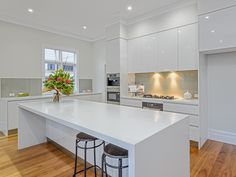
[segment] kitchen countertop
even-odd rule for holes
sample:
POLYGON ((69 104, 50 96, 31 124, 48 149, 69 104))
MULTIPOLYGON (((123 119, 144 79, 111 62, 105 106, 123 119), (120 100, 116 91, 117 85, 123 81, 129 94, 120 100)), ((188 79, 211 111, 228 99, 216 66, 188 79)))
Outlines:
MULTIPOLYGON (((68 99, 56 104, 48 101, 19 104, 19 117, 18 140, 18 149, 28 148, 46 142, 48 137, 58 144, 74 154, 74 141, 75 137, 78 132, 83 132, 96 137, 107 142, 121 147, 128 150, 129 158, 127 162, 128 168, 124 173, 124 177, 141 177, 145 176, 150 177, 159 176, 172 177, 176 176, 189 177, 189 130, 188 126, 189 122, 189 116, 181 114, 155 111, 117 105, 72 99, 68 99), (169 171, 171 163, 175 168, 169 171), (169 169, 168 174, 166 173, 169 169)), ((88 162, 93 163, 92 152, 88 156, 88 162)), ((100 159, 103 151, 99 151, 97 155, 100 159)), ((108 174, 111 176, 116 176, 116 173, 108 174)), ((83 154, 79 153, 81 158, 83 154)))
POLYGON ((189 117, 183 114, 171 113, 140 109, 129 107, 124 106, 93 102, 77 100, 64 100, 58 104, 54 104, 51 102, 41 102, 25 103, 19 104, 19 107, 23 109, 34 113, 47 118, 54 121, 59 122, 69 127, 74 126, 82 127, 84 129, 88 129, 93 131, 104 136, 108 136, 128 144, 135 145, 150 137, 159 132, 189 117))
MULTIPOLYGON (((6 101, 15 101, 28 100, 43 99, 48 98, 52 98, 53 96, 54 95, 46 94, 44 95, 34 96, 18 97, 8 97, 0 98, 0 102, 1 100, 6 101)), ((90 92, 92 93, 75 93, 67 97, 79 96, 94 95, 101 94, 103 93, 90 92)), ((65 97, 67 96, 62 96, 65 97)))
POLYGON ((199 100, 197 99, 188 99, 190 100, 184 99, 179 99, 169 100, 161 99, 149 98, 137 97, 125 96, 121 96, 121 98, 128 99, 134 99, 144 101, 154 102, 163 103, 168 103, 183 104, 194 105, 198 106, 199 104, 199 100))

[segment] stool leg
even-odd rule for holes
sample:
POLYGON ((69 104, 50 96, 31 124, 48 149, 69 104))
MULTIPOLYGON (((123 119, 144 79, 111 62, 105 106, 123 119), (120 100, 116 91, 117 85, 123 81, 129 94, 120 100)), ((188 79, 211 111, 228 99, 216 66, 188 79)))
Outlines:
POLYGON ((119 159, 119 163, 118 168, 119 172, 118 170, 118 177, 122 177, 122 165, 123 167, 122 163, 122 159, 119 159))
MULTIPOLYGON (((95 177, 97 177, 97 170, 96 167, 97 169, 96 160, 96 149, 94 148, 94 171, 95 177)), ((95 148, 96 144, 94 140, 94 146, 95 148)))
POLYGON ((102 169, 102 177, 104 177, 104 160, 105 156, 106 155, 102 154, 102 165, 101 163, 102 167, 101 171, 102 169))
POLYGON ((108 177, 107 169, 107 165, 105 164, 107 164, 106 159, 106 155, 104 159, 105 167, 105 173, 106 177, 108 177))
POLYGON ((77 145, 78 141, 76 139, 75 150, 75 160, 74 173, 73 177, 75 177, 77 172, 77 160, 78 156, 77 158, 78 151, 77 153, 78 150, 77 145))
POLYGON ((85 145, 84 154, 84 177, 88 176, 87 175, 87 163, 86 165, 87 161, 87 141, 85 141, 85 145))

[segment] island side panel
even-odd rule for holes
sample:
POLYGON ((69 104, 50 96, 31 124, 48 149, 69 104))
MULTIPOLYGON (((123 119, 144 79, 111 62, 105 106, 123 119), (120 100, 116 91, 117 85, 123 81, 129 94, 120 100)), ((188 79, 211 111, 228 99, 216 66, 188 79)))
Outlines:
POLYGON ((19 115, 19 119, 18 126, 19 124, 18 131, 18 149, 22 149, 36 145, 44 143, 47 141, 46 136, 46 119, 38 115, 32 113, 19 107, 18 110, 19 115))
MULTIPOLYGON (((76 135, 81 131, 66 126, 50 120, 46 120, 46 134, 47 138, 48 138, 61 146, 67 150, 74 154, 75 152, 75 145, 76 135)), ((103 146, 100 146, 100 147, 96 149, 97 165, 101 167, 101 161, 103 150, 103 146)), ((87 161, 91 164, 93 164, 93 151, 88 149, 87 154, 87 161)), ((114 170, 110 168, 108 168, 108 174, 113 177, 118 177, 118 175, 117 170, 114 170)), ((82 160, 84 157, 84 151, 80 149, 78 149, 78 155, 82 160)), ((108 158, 107 161, 112 165, 117 165, 117 161, 116 160, 112 160, 108 158)), ((128 177, 128 169, 124 169, 123 172, 123 177, 128 177)), ((93 146, 93 143, 88 143, 88 146, 93 146)), ((128 164, 127 163, 124 159, 124 164, 128 164)), ((86 133, 90 133, 85 131, 84 131, 86 133)), ((97 142, 100 143, 101 141, 97 142)), ((84 143, 80 144, 83 145, 83 144, 84 143)))
POLYGON ((135 177, 190 177, 190 169, 189 140, 189 125, 188 127, 189 119, 185 119, 160 132, 135 146, 135 177))

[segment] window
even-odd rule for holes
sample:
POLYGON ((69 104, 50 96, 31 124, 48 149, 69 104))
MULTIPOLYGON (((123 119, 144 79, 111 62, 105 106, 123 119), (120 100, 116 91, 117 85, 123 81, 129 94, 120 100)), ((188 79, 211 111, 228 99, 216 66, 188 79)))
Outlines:
POLYGON ((47 80, 50 74, 58 69, 62 68, 72 76, 75 82, 75 90, 76 92, 77 78, 77 62, 76 53, 74 52, 66 51, 57 49, 53 49, 45 48, 44 51, 44 64, 45 80, 47 80))

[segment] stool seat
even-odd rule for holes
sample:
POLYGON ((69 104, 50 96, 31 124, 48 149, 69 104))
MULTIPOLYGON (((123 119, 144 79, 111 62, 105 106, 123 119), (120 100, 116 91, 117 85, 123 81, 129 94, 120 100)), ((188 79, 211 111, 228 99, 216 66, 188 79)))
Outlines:
POLYGON ((109 144, 105 146, 104 151, 106 154, 106 155, 119 158, 127 158, 128 156, 128 150, 122 148, 112 144, 109 144))
POLYGON ((99 139, 97 138, 82 132, 80 133, 78 133, 76 137, 78 139, 76 140, 85 141, 94 141, 99 139))

